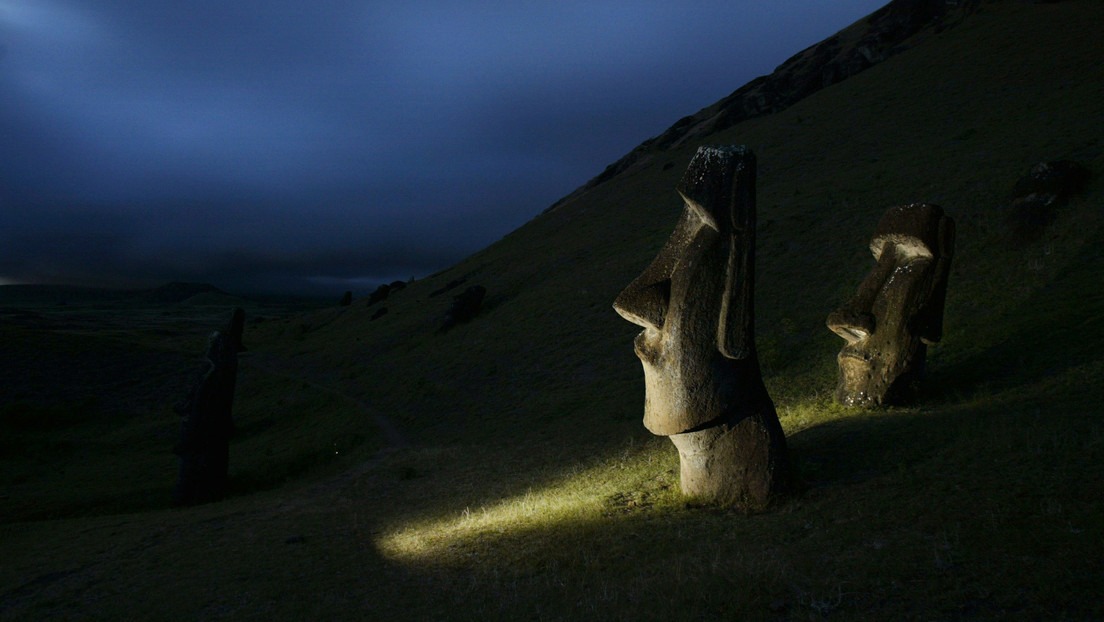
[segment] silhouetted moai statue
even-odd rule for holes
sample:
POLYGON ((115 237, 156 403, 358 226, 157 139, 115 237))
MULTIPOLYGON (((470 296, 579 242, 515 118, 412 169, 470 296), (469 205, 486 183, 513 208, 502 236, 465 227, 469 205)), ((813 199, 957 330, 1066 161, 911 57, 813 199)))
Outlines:
POLYGON ((206 369, 183 406, 177 410, 182 416, 181 440, 173 449, 180 457, 180 470, 173 501, 181 506, 219 500, 225 495, 228 477, 229 441, 235 430, 232 413, 238 363, 237 354, 247 349, 241 344, 244 324, 244 310, 235 307, 227 329, 210 334, 206 353, 206 369))
POLYGON ((635 352, 642 361, 646 387, 644 424, 653 434, 670 437, 680 454, 682 493, 702 501, 735 506, 746 511, 762 510, 789 486, 789 468, 785 437, 762 379, 754 338, 755 155, 744 147, 700 147, 677 188, 686 206, 673 234, 653 262, 615 299, 614 308, 622 317, 644 328, 635 341, 635 352))
POLYGON ((371 306, 388 298, 391 292, 391 286, 387 284, 382 284, 369 295, 368 306, 371 306))
POLYGON ((471 321, 479 312, 486 294, 486 288, 480 285, 469 286, 463 293, 454 297, 453 303, 445 316, 445 320, 440 330, 445 331, 460 323, 471 321))
POLYGON ((839 378, 835 397, 840 404, 867 407, 906 399, 912 391, 912 386, 923 374, 927 345, 941 340, 947 282, 954 249, 954 221, 937 205, 913 204, 889 208, 881 219, 869 248, 878 263, 861 284, 854 298, 828 316, 827 327, 847 341, 838 354, 839 378))

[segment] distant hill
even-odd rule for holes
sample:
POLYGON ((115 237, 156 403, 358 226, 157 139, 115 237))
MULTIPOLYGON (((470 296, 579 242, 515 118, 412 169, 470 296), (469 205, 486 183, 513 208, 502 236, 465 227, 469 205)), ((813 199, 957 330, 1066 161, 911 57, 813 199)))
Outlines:
MULTIPOLYGON (((103 618, 462 619, 1099 620, 1104 618, 1104 415, 1098 383, 1104 372, 1104 65, 1101 61, 1104 1, 895 0, 885 8, 788 60, 779 71, 682 120, 557 205, 485 249, 372 305, 363 300, 248 323, 234 409, 233 498, 219 504, 170 512, 141 509, 167 506, 176 420, 166 402, 159 417, 135 416, 116 429, 76 423, 55 438, 28 432, 0 447, 17 467, 0 469, 0 513, 71 493, 89 502, 51 520, 1 523, 0 608, 11 619, 103 618), (754 336, 766 386, 778 412, 803 489, 777 510, 755 518, 697 507, 678 495, 678 458, 670 441, 653 437, 641 424, 646 387, 632 341, 640 330, 614 313, 610 303, 657 255, 684 210, 675 187, 700 144, 745 144, 758 158, 754 336), (869 239, 886 208, 913 202, 937 203, 957 222, 942 341, 930 347, 919 401, 907 406, 860 412, 832 401, 841 340, 824 326, 827 315, 850 297, 873 266, 869 239), (1090 173, 1083 188, 1036 223, 1030 240, 1015 236, 1014 189, 1039 162, 1074 161, 1090 173), (440 331, 458 293, 475 286, 486 288, 476 317, 440 331)), ((15 329, 10 341, 57 338, 56 351, 104 375, 112 349, 71 345, 73 336, 15 329)), ((204 300, 220 293, 177 284, 157 296, 204 300)), ((184 355, 194 358, 210 325, 205 321, 184 355)), ((85 407, 57 414, 76 422, 85 407)), ((31 428, 25 412, 8 420, 31 428)))
POLYGON ((620 174, 638 169, 655 155, 690 141, 699 140, 747 120, 782 111, 812 94, 838 83, 918 44, 926 38, 958 24, 968 15, 978 11, 981 0, 894 0, 884 7, 828 38, 794 55, 768 75, 754 79, 726 97, 694 114, 682 118, 663 133, 644 142, 574 192, 557 202, 553 208, 620 174))
POLYGON ((230 297, 228 293, 208 283, 178 282, 171 282, 156 288, 138 293, 135 297, 144 301, 157 304, 168 304, 184 302, 199 296, 230 297))

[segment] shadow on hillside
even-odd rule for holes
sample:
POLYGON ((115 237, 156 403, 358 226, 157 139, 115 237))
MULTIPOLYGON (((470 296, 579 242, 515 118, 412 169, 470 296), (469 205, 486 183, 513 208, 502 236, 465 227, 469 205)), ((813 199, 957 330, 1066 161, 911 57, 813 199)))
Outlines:
POLYGON ((1099 344, 1104 343, 1104 295, 1098 284, 1099 274, 1094 270, 1101 262, 1090 253, 1100 253, 1094 247, 1083 252, 1073 269, 1038 289, 1013 312, 1000 319, 1000 323, 1010 328, 1007 332, 970 356, 951 360, 930 370, 924 388, 929 398, 948 404, 966 396, 1017 387, 1051 377, 1058 377, 1072 367, 1100 358, 1099 344))
MULTIPOLYGON (((789 437, 795 460, 808 489, 769 513, 754 516, 663 502, 649 504, 650 481, 608 496, 606 511, 579 519, 495 520, 498 505, 523 501, 527 490, 540 494, 538 479, 554 487, 555 476, 526 478, 529 467, 514 470, 511 479, 520 483, 477 498, 490 507, 490 517, 471 504, 471 517, 457 516, 471 496, 442 494, 435 502, 455 518, 443 521, 453 533, 411 536, 409 549, 376 540, 383 563, 409 578, 407 585, 430 585, 419 606, 444 608, 461 617, 495 617, 522 612, 539 618, 578 615, 561 595, 600 604, 604 611, 678 611, 682 617, 706 618, 737 613, 754 618, 768 617, 784 601, 792 614, 815 601, 817 560, 836 548, 860 545, 845 556, 879 555, 880 547, 904 546, 901 540, 918 536, 920 557, 932 555, 923 524, 971 514, 978 501, 998 507, 1018 507, 1026 497, 1030 512, 1039 512, 1037 498, 1084 482, 1075 478, 1095 461, 1091 438, 1099 436, 1099 423, 1084 414, 1093 400, 1091 386, 1054 395, 1040 388, 956 404, 944 404, 930 411, 892 410, 861 414, 812 427, 789 437), (881 540, 865 532, 870 519, 873 528, 893 531, 895 537, 881 540), (743 577, 757 585, 752 592, 731 589, 743 577), (873 550, 860 539, 873 538, 873 550), (937 519, 920 516, 929 509, 937 519)), ((565 464, 558 479, 572 478, 572 466, 565 464)), ((1000 526, 1011 536, 1019 523, 1000 526)), ((864 595, 855 593, 850 602, 863 602, 864 595)), ((912 549, 902 548, 903 556, 917 554, 912 549)), ((402 521, 402 508, 391 519, 402 521)))

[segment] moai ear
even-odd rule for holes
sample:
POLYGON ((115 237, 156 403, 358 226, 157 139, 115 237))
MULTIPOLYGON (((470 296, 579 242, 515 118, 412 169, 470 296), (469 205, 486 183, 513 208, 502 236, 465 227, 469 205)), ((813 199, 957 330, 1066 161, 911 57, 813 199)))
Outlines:
POLYGON ((725 202, 728 230, 729 246, 724 289, 720 303, 717 340, 718 349, 724 356, 734 359, 744 359, 751 355, 754 342, 754 264, 756 215, 755 192, 756 161, 753 152, 744 149, 730 151, 732 157, 728 164, 731 169, 725 202))
POLYGON ((942 336, 945 302, 951 262, 954 254, 955 230, 955 223, 950 217, 942 215, 939 222, 937 254, 932 272, 930 293, 923 307, 918 311, 917 334, 924 343, 931 344, 939 342, 942 336))

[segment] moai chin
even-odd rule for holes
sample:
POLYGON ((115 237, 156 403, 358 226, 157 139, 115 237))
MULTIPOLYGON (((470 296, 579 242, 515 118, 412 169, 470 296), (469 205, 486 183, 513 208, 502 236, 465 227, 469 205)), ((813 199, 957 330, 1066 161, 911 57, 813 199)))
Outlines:
POLYGON ((912 204, 890 208, 881 219, 869 247, 877 263, 861 284, 853 298, 827 317, 827 327, 847 341, 838 354, 839 377, 835 398, 843 405, 868 407, 907 399, 914 383, 923 374, 927 345, 941 340, 946 289, 954 245, 954 223, 938 205, 912 204))
POLYGON ((635 351, 643 365, 646 386, 644 424, 653 434, 670 437, 680 454, 680 476, 683 493, 703 502, 735 506, 746 511, 761 510, 785 490, 789 474, 785 437, 762 379, 754 341, 755 155, 743 146, 699 148, 677 188, 686 205, 672 236, 650 265, 615 300, 614 309, 627 320, 644 328, 635 341, 635 351))
POLYGON ((226 329, 210 334, 205 355, 206 368, 183 406, 178 409, 182 417, 181 440, 173 449, 180 457, 180 470, 177 484, 173 494, 174 502, 179 505, 188 505, 218 500, 225 495, 228 479, 229 442, 235 429, 232 414, 238 364, 237 355, 246 350, 242 342, 244 323, 244 310, 235 307, 226 329))

